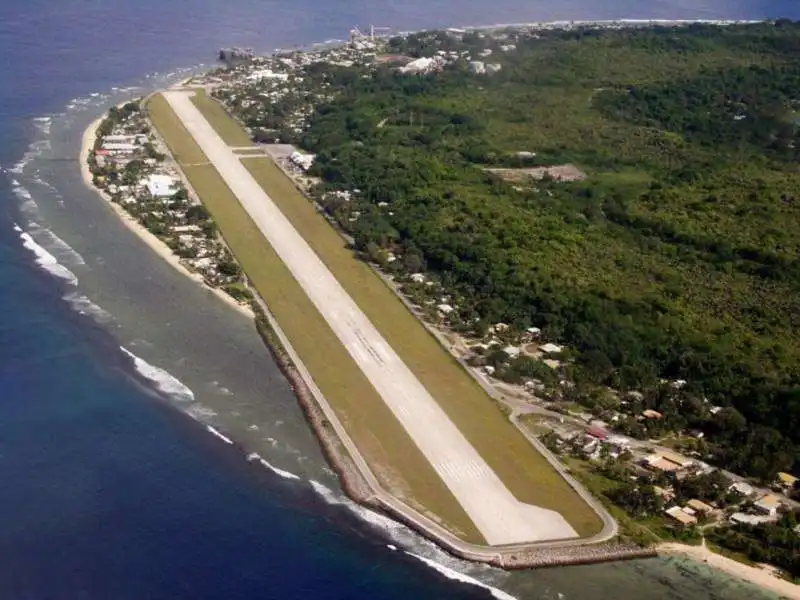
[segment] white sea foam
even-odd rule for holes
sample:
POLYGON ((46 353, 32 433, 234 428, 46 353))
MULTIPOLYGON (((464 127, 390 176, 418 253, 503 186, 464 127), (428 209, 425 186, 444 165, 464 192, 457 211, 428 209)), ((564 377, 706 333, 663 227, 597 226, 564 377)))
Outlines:
POLYGON ((21 227, 17 224, 15 223, 13 226, 14 231, 20 233, 23 231, 21 227))
POLYGON ((43 269, 53 275, 68 282, 72 285, 77 285, 78 281, 77 277, 67 268, 60 264, 55 257, 42 247, 26 232, 18 232, 23 242, 23 246, 35 254, 36 258, 36 263, 43 269))
POLYGON ((35 223, 31 223, 29 229, 36 237, 40 244, 62 261, 73 266, 81 266, 85 264, 83 257, 68 244, 51 230, 47 228, 43 228, 35 223))
POLYGON ((49 135, 52 123, 52 116, 44 116, 40 117, 36 117, 32 119, 35 126, 45 135, 49 135))
POLYGON ((477 579, 454 570, 442 564, 430 559, 411 552, 406 551, 406 554, 419 560, 432 568, 441 574, 450 579, 477 586, 487 590, 498 600, 517 600, 515 597, 499 589, 486 584, 477 579))
POLYGON ((12 186, 12 193, 19 199, 19 208, 22 213, 29 217, 32 217, 38 215, 39 208, 28 189, 18 183, 12 186))
POLYGON ((185 412, 194 419, 200 422, 205 422, 210 420, 217 416, 217 414, 214 410, 199 403, 195 403, 185 409, 185 412))
POLYGON ((323 484, 314 480, 310 480, 311 487, 329 504, 334 505, 344 506, 359 517, 364 521, 389 534, 394 539, 400 542, 413 542, 416 535, 404 525, 390 518, 371 510, 352 501, 343 494, 338 494, 323 484))
POLYGON ((64 300, 66 300, 72 309, 79 313, 90 317, 101 324, 105 324, 113 321, 113 316, 95 303, 86 296, 77 292, 71 292, 64 296, 64 300))
MULTIPOLYGON (((342 494, 338 494, 326 486, 314 480, 310 480, 311 487, 329 504, 346 507, 363 520, 388 534, 391 539, 406 548, 411 548, 415 551, 407 553, 443 574, 453 579, 479 586, 490 591, 497 600, 516 600, 514 597, 473 576, 477 575, 486 580, 495 579, 505 574, 487 565, 479 565, 462 561, 446 553, 434 544, 403 524, 354 502, 342 494), (462 571, 470 571, 473 575, 466 574, 462 571)), ((386 546, 393 550, 398 549, 394 543, 386 546)))
POLYGON ((210 425, 206 425, 206 429, 215 436, 224 442, 232 446, 234 443, 232 440, 224 435, 219 431, 210 425))
POLYGON ((263 466, 283 478, 294 480, 300 480, 299 476, 291 472, 276 467, 256 453, 252 453, 247 456, 248 461, 253 462, 259 462, 263 466))
POLYGON ((137 372, 145 378, 152 382, 159 391, 175 399, 185 402, 191 402, 195 399, 192 390, 168 372, 145 361, 123 347, 119 347, 127 356, 132 359, 137 372))

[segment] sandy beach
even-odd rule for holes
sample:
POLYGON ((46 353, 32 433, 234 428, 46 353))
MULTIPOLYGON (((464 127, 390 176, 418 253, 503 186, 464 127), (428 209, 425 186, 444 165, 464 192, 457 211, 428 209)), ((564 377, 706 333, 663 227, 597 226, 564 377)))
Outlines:
POLYGON ((221 290, 207 285, 201 275, 192 272, 184 266, 167 245, 138 222, 120 206, 111 201, 110 197, 93 184, 93 178, 87 160, 89 153, 94 147, 97 131, 105 116, 105 114, 91 123, 83 133, 79 160, 82 178, 86 186, 102 197, 111 207, 127 227, 141 239, 155 252, 175 269, 196 282, 212 293, 243 314, 254 319, 255 315, 247 305, 238 302, 221 290))
POLYGON ((782 597, 790 599, 800 599, 800 586, 794 584, 775 575, 771 569, 747 565, 713 552, 705 545, 693 546, 676 543, 664 543, 657 547, 659 554, 680 554, 706 564, 730 575, 736 577, 763 588, 782 597))

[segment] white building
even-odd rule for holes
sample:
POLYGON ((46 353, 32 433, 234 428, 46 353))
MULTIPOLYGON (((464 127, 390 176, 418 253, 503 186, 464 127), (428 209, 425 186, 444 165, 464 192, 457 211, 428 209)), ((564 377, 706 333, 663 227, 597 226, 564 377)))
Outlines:
POLYGON ((452 313, 454 311, 453 307, 447 304, 440 304, 437 306, 437 310, 444 315, 448 315, 452 313))
POLYGON ((468 64, 468 68, 470 72, 478 75, 486 73, 486 68, 485 64, 481 61, 472 61, 468 64))
POLYGON ((315 155, 311 154, 307 154, 295 151, 290 156, 290 160, 296 165, 305 171, 309 170, 313 164, 315 159, 315 155))
POLYGON ((162 174, 152 174, 146 178, 144 184, 153 198, 166 198, 171 196, 177 191, 176 187, 177 183, 176 179, 171 176, 162 174))
POLYGON ((286 73, 278 73, 274 72, 269 69, 264 69, 253 72, 247 76, 247 80, 252 81, 259 81, 265 79, 270 79, 275 80, 286 81, 289 79, 289 75, 286 73))
POLYGON ((547 354, 553 354, 562 352, 562 347, 552 343, 548 343, 543 345, 538 348, 543 352, 547 354))

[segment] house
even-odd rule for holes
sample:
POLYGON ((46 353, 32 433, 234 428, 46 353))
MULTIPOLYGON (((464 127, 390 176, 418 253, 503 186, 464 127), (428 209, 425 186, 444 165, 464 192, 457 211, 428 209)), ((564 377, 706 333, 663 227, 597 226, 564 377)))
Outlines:
POLYGON ((518 358, 521 352, 521 350, 517 347, 509 345, 502 349, 512 360, 518 358))
POLYGON ((588 435, 600 440, 606 440, 609 434, 606 430, 601 427, 597 426, 591 426, 585 429, 588 435))
POLYGON ((426 276, 421 273, 415 273, 410 276, 411 281, 415 283, 424 283, 426 279, 425 277, 426 276))
POLYGON ((547 354, 553 354, 562 352, 562 347, 552 343, 548 343, 539 347, 539 350, 547 354))
POLYGON ((649 456, 644 459, 645 466, 653 470, 664 472, 675 472, 680 471, 691 465, 693 461, 676 453, 666 450, 649 456))
POLYGON ((311 154, 307 154, 295 151, 290 155, 290 159, 293 163, 304 171, 308 171, 313 164, 315 159, 315 155, 311 154))
POLYGON ((489 374, 490 376, 494 374, 496 370, 494 366, 489 365, 484 366, 484 370, 488 376, 489 374))
POLYGON ((601 445, 598 439, 587 436, 583 440, 583 445, 581 449, 582 453, 589 458, 596 459, 600 453, 601 445))
POLYGON ((642 412, 642 416, 648 419, 659 420, 663 418, 663 414, 657 411, 651 409, 647 409, 642 412))
POLYGON ((777 473, 777 482, 778 486, 787 492, 793 490, 798 480, 798 478, 788 473, 782 472, 777 473))
POLYGON ((161 174, 152 174, 143 181, 145 186, 153 198, 167 198, 172 196, 176 191, 176 186, 177 182, 172 176, 161 174))
POLYGON ((781 503, 778 497, 771 494, 768 494, 763 496, 754 503, 755 510, 771 517, 776 515, 781 503))
POLYGON ((697 522, 697 518, 694 516, 688 513, 679 507, 675 506, 665 510, 666 514, 681 524, 685 526, 695 525, 697 522))
POLYGON ((438 306, 437 304, 437 309, 440 313, 444 315, 448 315, 454 311, 454 309, 451 305, 447 304, 439 304, 438 306))
POLYGON ((661 456, 656 454, 657 455, 651 455, 644 459, 644 465, 648 468, 656 471, 667 472, 674 472, 680 470, 680 466, 662 458, 661 456))
POLYGON ((700 514, 705 516, 709 516, 716 512, 715 508, 697 499, 690 499, 686 504, 687 507, 700 514))
POLYGON ((538 337, 541 333, 541 329, 537 327, 528 327, 526 331, 530 336, 534 337, 538 337))
POLYGON ((485 64, 481 61, 471 61, 468 65, 469 71, 474 74, 486 74, 486 68, 485 64))
POLYGON ((738 512, 732 515, 729 520, 735 524, 757 525, 772 521, 770 517, 757 515, 754 515, 738 512))
POLYGON ((745 482, 734 482, 728 489, 741 495, 745 497, 750 497, 755 493, 752 486, 745 482))
POLYGON ((675 452, 668 450, 663 450, 659 452, 663 458, 671 462, 678 464, 681 468, 685 468, 691 466, 694 462, 692 459, 675 452))
POLYGON ((129 155, 134 153, 139 150, 139 146, 135 144, 118 142, 103 142, 103 148, 113 155, 129 155))

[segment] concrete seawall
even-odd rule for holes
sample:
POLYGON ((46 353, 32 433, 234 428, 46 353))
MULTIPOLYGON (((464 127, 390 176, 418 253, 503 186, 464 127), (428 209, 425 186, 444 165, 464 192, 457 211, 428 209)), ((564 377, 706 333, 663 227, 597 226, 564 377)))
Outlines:
MULTIPOLYGON (((287 377, 304 412, 319 439, 323 452, 338 476, 345 493, 353 500, 374 510, 380 511, 405 524, 459 558, 486 563, 506 569, 585 564, 655 556, 655 551, 632 546, 591 543, 575 540, 494 546, 482 546, 464 542, 432 519, 400 501, 382 487, 294 350, 270 310, 256 293, 253 308, 257 328, 283 373, 287 377)), ((184 176, 187 187, 195 198, 200 198, 184 176)))
POLYGON ((569 545, 561 547, 549 545, 538 546, 533 545, 503 548, 477 546, 461 542, 447 532, 412 509, 401 504, 379 488, 371 473, 365 476, 363 459, 357 461, 348 451, 346 442, 337 431, 336 419, 330 420, 327 413, 332 409, 312 389, 303 375, 304 369, 278 324, 261 301, 257 301, 254 307, 257 329, 295 392, 298 401, 320 442, 324 454, 339 478, 344 492, 354 501, 371 509, 380 511, 408 526, 459 558, 485 563, 508 570, 587 564, 655 557, 657 551, 628 544, 569 545))

